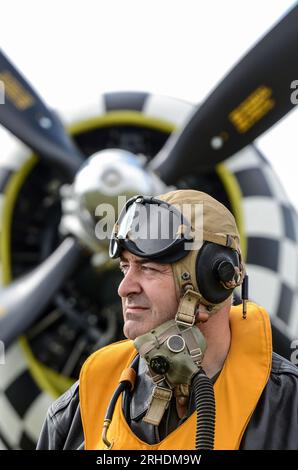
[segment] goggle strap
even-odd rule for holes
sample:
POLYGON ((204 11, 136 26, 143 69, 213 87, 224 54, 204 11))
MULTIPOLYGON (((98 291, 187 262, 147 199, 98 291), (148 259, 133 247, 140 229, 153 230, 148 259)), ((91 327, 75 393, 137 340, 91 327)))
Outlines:
POLYGON ((225 246, 229 247, 239 252, 239 238, 229 234, 209 232, 204 230, 203 233, 203 240, 206 241, 211 242, 225 246))

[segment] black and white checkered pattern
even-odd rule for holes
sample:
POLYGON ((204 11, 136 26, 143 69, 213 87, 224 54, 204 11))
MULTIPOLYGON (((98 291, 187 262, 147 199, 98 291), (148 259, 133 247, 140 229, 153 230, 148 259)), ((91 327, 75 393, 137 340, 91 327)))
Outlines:
MULTIPOLYGON (((244 215, 245 230, 248 240, 247 266, 250 277, 250 298, 264 306, 274 318, 282 331, 293 337, 298 336, 298 218, 271 166, 257 150, 254 146, 249 146, 225 162, 225 167, 235 175, 243 196, 241 203, 244 215)), ((15 342, 6 353, 6 365, 0 365, 0 448, 33 448, 38 436, 48 407, 54 399, 38 387, 31 375, 20 346, 15 342)), ((62 114, 62 119, 67 123, 81 121, 103 115, 108 112, 127 110, 139 112, 146 116, 159 119, 178 127, 182 126, 188 119, 194 108, 191 104, 171 98, 143 93, 133 93, 111 93, 101 96, 97 104, 93 104, 85 109, 62 114)), ((2 220, 2 209, 5 202, 4 192, 6 184, 12 175, 21 168, 28 158, 28 150, 14 139, 1 127, 0 138, 9 150, 0 156, 0 225, 2 220)), ((0 265, 0 282, 2 274, 0 265)))
POLYGON ((258 151, 256 147, 250 146, 226 161, 225 166, 233 173, 237 180, 243 196, 242 202, 244 215, 245 232, 247 237, 248 248, 247 255, 247 269, 249 276, 251 299, 264 306, 275 319, 281 330, 291 338, 298 338, 298 217, 295 209, 291 204, 286 194, 270 164, 258 151))
POLYGON ((0 365, 0 447, 9 448, 34 449, 45 415, 47 409, 53 400, 49 395, 41 391, 33 379, 24 358, 22 350, 18 343, 14 343, 6 352, 5 361, 5 365, 0 365))

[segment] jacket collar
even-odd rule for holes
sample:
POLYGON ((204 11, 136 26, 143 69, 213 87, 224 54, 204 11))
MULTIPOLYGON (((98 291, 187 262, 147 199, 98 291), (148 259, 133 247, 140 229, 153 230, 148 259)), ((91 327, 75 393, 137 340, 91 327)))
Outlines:
POLYGON ((154 384, 149 374, 148 367, 144 359, 140 357, 138 368, 137 382, 134 393, 131 400, 130 407, 130 415, 132 420, 139 420, 146 412, 149 406, 149 402, 151 397, 154 384))

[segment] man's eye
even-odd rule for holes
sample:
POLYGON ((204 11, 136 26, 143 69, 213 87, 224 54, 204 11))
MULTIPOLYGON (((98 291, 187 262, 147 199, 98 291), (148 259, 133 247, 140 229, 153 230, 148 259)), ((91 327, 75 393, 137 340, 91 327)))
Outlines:
POLYGON ((125 274, 128 268, 128 266, 126 265, 120 265, 119 268, 122 273, 125 274))
POLYGON ((156 271, 156 269, 154 268, 155 267, 149 266, 144 265, 142 266, 143 270, 148 271, 156 271))

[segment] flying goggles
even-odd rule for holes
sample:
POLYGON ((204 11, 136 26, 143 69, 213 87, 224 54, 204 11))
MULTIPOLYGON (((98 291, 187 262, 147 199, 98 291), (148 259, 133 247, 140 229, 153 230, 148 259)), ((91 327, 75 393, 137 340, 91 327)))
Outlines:
POLYGON ((166 202, 153 197, 147 197, 138 195, 128 200, 121 212, 112 232, 109 253, 111 258, 116 258, 120 256, 122 250, 127 250, 133 254, 140 257, 152 259, 157 259, 161 262, 169 263, 177 261, 187 255, 189 244, 192 240, 192 228, 190 223, 186 217, 174 206, 166 202))

